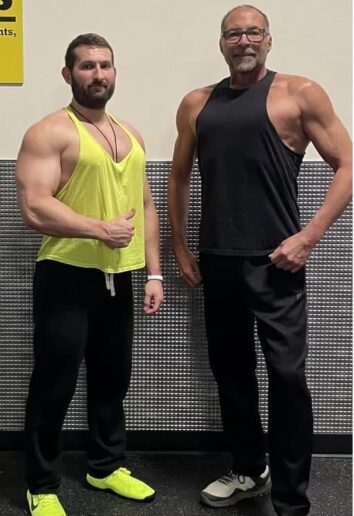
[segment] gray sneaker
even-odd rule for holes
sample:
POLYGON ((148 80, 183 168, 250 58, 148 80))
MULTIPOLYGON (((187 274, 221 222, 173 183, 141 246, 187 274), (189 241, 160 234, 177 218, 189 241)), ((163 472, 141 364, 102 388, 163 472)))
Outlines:
POLYGON ((267 465, 264 472, 260 476, 254 477, 241 475, 231 472, 210 484, 201 492, 200 501, 204 504, 213 507, 224 507, 233 505, 244 499, 254 497, 267 495, 271 489, 271 483, 269 467, 267 465))

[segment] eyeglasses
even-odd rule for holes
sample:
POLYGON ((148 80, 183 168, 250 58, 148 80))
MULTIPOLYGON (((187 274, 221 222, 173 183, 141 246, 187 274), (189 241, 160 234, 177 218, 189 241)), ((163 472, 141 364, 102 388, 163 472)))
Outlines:
POLYGON ((237 29, 231 29, 223 32, 222 37, 229 43, 239 43, 241 39, 244 34, 246 35, 248 41, 254 43, 258 43, 262 41, 269 33, 266 29, 254 28, 252 29, 243 30, 237 29))

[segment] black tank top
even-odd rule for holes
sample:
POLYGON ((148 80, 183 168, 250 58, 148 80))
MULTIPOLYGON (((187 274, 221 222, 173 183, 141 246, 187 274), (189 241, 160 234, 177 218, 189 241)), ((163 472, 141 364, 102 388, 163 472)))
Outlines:
POLYGON ((200 232, 199 251, 224 255, 247 256, 267 254, 276 248, 282 240, 300 231, 299 213, 297 201, 297 179, 303 156, 292 151, 281 141, 267 114, 266 104, 267 96, 276 72, 268 71, 264 78, 247 89, 237 90, 229 88, 230 79, 226 78, 216 85, 196 121, 198 163, 202 182, 202 210, 200 232))

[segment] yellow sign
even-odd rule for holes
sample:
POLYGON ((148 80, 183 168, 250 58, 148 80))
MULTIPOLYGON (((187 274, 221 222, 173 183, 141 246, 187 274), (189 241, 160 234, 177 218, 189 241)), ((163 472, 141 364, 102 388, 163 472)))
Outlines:
POLYGON ((0 84, 23 84, 23 38, 22 15, 22 0, 0 0, 0 84))

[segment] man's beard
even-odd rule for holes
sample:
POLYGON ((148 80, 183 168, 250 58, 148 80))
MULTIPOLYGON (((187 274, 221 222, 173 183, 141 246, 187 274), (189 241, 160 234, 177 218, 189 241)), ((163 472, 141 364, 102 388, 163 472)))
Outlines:
POLYGON ((246 61, 240 62, 236 64, 235 62, 234 65, 234 70, 241 73, 245 73, 253 71, 257 66, 258 65, 258 61, 256 57, 257 56, 250 56, 251 58, 246 61))
POLYGON ((103 92, 98 95, 94 91, 95 87, 99 86, 103 87, 100 82, 94 82, 86 88, 82 87, 72 76, 72 81, 71 86, 74 99, 81 105, 88 108, 93 109, 103 109, 108 101, 112 96, 114 92, 115 87, 115 83, 113 83, 109 86, 105 88, 103 92))

